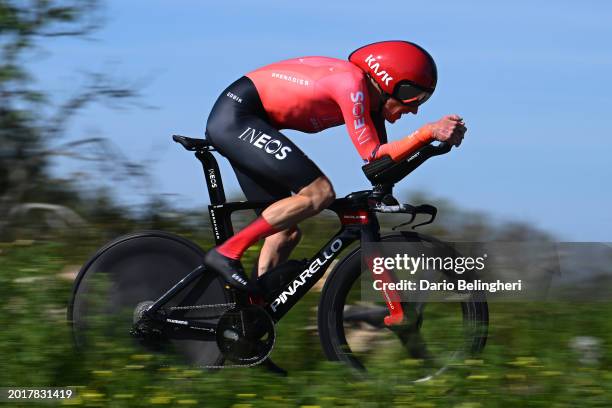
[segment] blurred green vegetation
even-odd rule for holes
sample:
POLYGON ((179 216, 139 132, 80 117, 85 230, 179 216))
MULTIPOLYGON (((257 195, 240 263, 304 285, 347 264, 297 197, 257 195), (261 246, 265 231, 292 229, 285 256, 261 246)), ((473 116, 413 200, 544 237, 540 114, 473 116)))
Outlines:
POLYGON ((142 165, 131 163, 105 138, 82 135, 66 140, 72 121, 83 109, 92 104, 102 104, 114 108, 122 108, 136 101, 138 93, 135 87, 92 68, 85 73, 75 73, 73 77, 74 89, 62 89, 61 96, 47 89, 54 87, 38 82, 31 67, 44 52, 45 46, 59 38, 83 39, 89 37, 102 23, 99 0, 0 0, 0 240, 8 240, 25 235, 24 229, 37 227, 36 237, 46 234, 46 229, 82 223, 82 216, 91 221, 104 215, 114 215, 117 220, 122 219, 121 213, 105 191, 92 189, 92 180, 106 180, 111 183, 114 178, 122 177, 124 183, 137 182, 142 185, 146 175, 142 165), (58 178, 50 170, 59 158, 76 160, 83 164, 79 170, 65 179, 58 178))
MULTIPOLYGON (((144 354, 121 338, 110 339, 86 355, 74 351, 65 314, 72 288, 71 275, 99 242, 82 240, 77 244, 69 239, 57 241, 17 241, 0 245, 0 295, 3 300, 0 316, 0 384, 5 387, 68 386, 77 388, 79 397, 66 403, 88 406, 251 406, 255 407, 294 406, 331 406, 504 407, 527 406, 532 407, 609 406, 612 400, 612 342, 611 303, 494 303, 490 305, 490 337, 484 353, 471 359, 456 362, 450 370, 430 381, 418 384, 391 382, 382 373, 366 380, 356 380, 343 366, 325 361, 316 331, 316 310, 319 292, 309 293, 280 323, 273 359, 291 373, 287 378, 279 377, 260 368, 224 369, 214 373, 187 366, 169 356, 144 354), (590 336, 601 340, 601 354, 594 362, 584 363, 570 345, 576 336, 590 336)), ((338 226, 329 217, 324 216, 304 222, 305 239, 293 258, 308 257, 338 226)), ((206 248, 212 243, 204 238, 210 230, 196 231, 178 223, 158 220, 157 225, 190 236, 206 248)), ((254 260, 257 250, 248 252, 247 264, 254 260)))

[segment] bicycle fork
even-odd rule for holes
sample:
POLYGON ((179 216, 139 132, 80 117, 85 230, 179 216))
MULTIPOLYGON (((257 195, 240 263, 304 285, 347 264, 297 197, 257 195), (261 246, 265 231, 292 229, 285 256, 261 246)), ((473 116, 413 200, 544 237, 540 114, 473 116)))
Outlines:
MULTIPOLYGON (((374 259, 381 254, 373 253, 367 256, 365 260, 367 267, 374 278, 381 281, 383 284, 381 294, 390 314, 384 317, 384 323, 387 327, 401 324, 404 320, 404 313, 400 296, 396 290, 389 290, 387 283, 393 283, 398 281, 392 271, 384 269, 382 273, 378 274, 374 274, 374 269, 373 267, 374 259)), ((369 213, 369 223, 362 225, 361 238, 361 243, 375 243, 380 242, 380 227, 375 213, 369 213)))

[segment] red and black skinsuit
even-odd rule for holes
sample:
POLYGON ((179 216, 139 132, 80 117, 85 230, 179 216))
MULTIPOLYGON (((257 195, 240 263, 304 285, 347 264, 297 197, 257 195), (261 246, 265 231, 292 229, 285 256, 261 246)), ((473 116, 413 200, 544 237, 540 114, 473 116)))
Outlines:
POLYGON ((229 86, 216 101, 207 122, 207 137, 220 153, 228 158, 234 169, 242 189, 249 200, 278 200, 297 192, 323 174, 317 166, 298 147, 278 130, 292 129, 308 133, 315 133, 331 127, 345 124, 350 137, 359 154, 365 162, 376 157, 377 149, 387 141, 384 119, 380 113, 373 113, 368 91, 366 74, 352 62, 328 57, 304 57, 274 63, 252 71, 229 86))

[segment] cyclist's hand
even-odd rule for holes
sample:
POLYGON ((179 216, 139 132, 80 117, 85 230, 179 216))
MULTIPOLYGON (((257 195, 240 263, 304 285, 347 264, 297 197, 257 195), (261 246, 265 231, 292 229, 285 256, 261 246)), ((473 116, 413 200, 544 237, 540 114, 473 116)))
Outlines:
POLYGON ((455 146, 459 146, 463 139, 464 135, 467 130, 462 118, 458 115, 448 115, 435 122, 429 124, 432 131, 432 135, 434 139, 443 142, 447 142, 455 146))

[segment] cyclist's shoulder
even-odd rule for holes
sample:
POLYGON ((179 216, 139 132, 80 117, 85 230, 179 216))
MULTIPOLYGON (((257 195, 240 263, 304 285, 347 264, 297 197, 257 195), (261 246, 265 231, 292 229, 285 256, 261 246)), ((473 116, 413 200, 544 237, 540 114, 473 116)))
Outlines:
POLYGON ((331 75, 338 75, 345 74, 353 77, 357 80, 363 79, 364 75, 363 71, 349 61, 331 57, 319 56, 304 56, 278 61, 261 67, 249 72, 249 74, 257 72, 274 70, 298 72, 320 77, 331 75))

